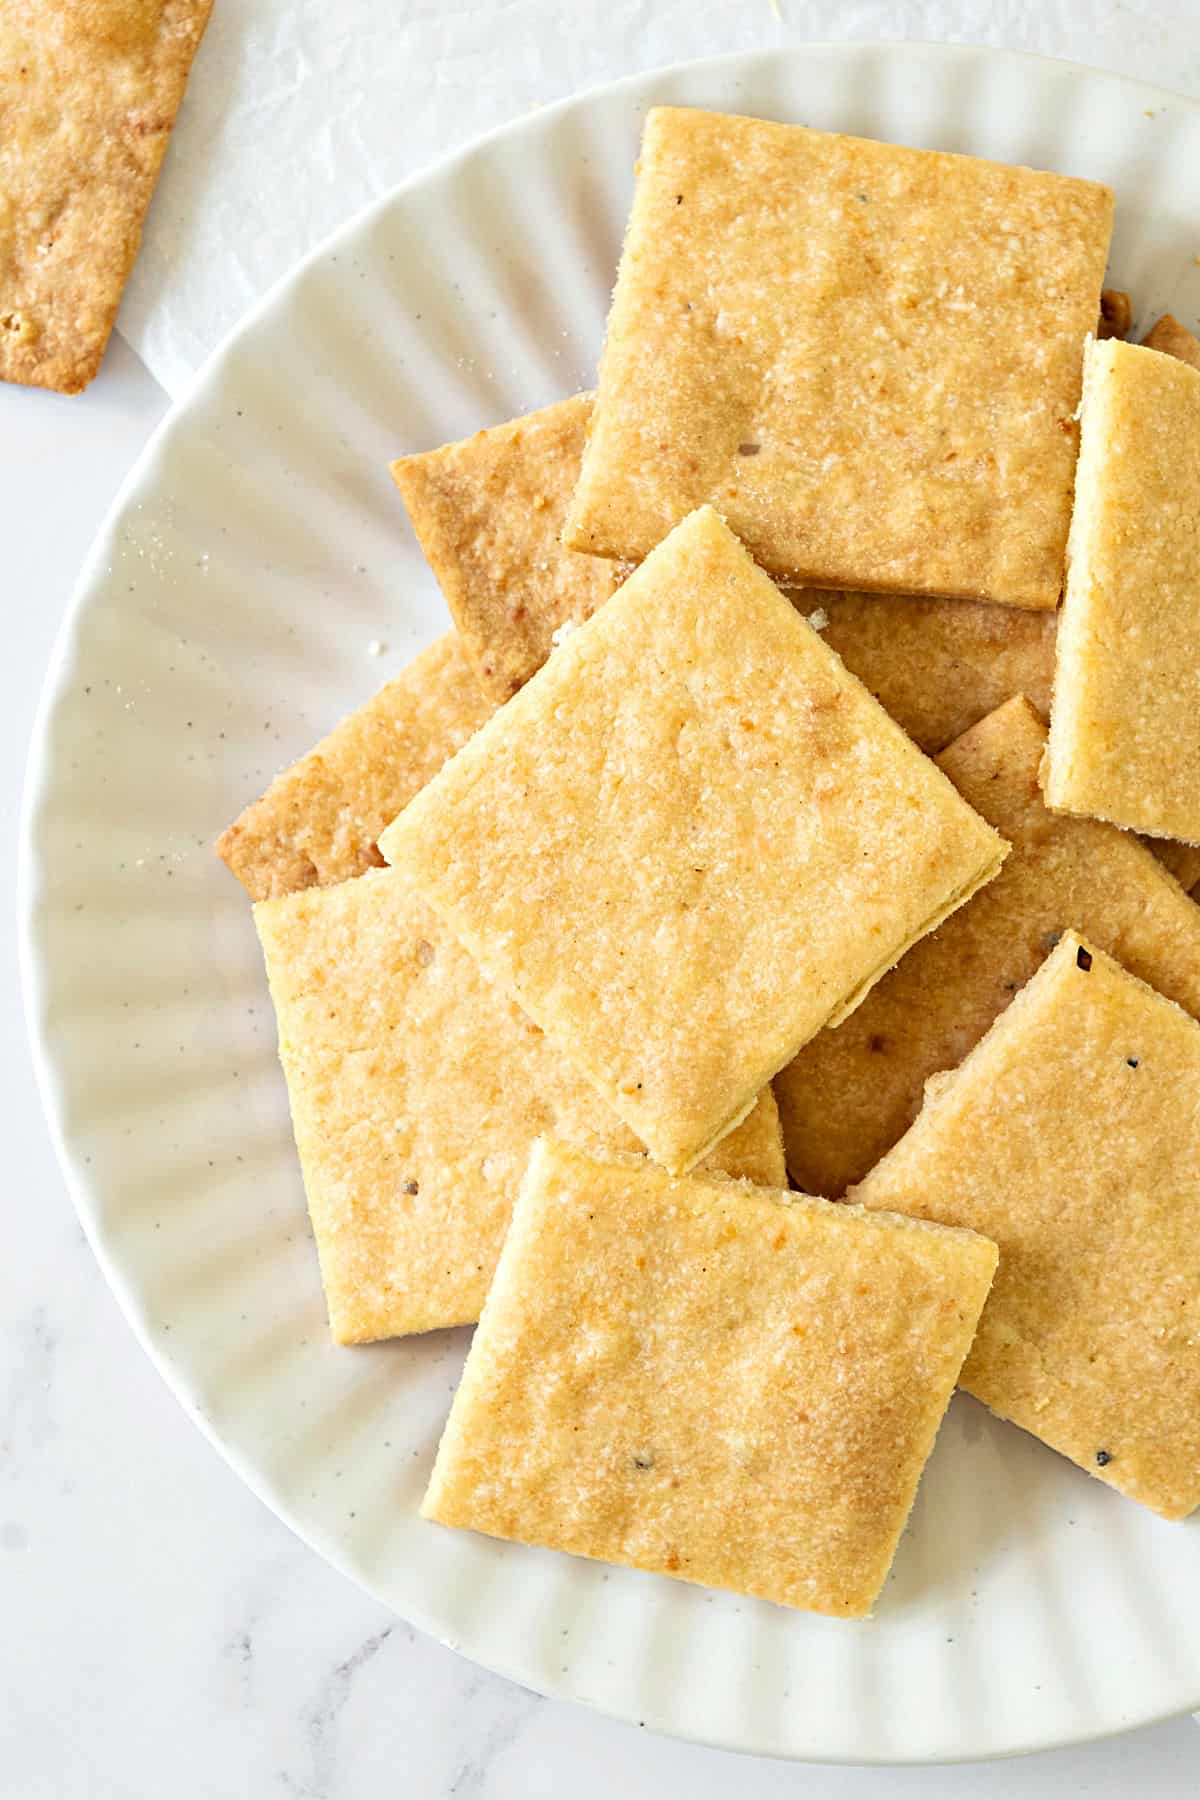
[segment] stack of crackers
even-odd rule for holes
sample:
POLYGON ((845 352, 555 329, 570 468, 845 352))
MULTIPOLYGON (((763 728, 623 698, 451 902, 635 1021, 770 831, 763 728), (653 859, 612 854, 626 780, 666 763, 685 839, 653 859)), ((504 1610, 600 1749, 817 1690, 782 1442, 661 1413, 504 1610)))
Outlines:
POLYGON ((946 1404, 956 1384, 1123 1494, 1175 1519, 1200 1503, 1200 916, 1186 889, 1200 870, 1200 346, 1173 320, 1132 346, 1125 297, 1103 292, 1113 197, 1091 182, 740 118, 663 108, 649 115, 597 390, 394 465, 394 475, 455 626, 272 786, 223 834, 217 849, 254 899, 334 1339, 345 1344, 479 1321, 424 1501, 428 1518, 852 1618, 868 1613, 882 1587, 946 1404))

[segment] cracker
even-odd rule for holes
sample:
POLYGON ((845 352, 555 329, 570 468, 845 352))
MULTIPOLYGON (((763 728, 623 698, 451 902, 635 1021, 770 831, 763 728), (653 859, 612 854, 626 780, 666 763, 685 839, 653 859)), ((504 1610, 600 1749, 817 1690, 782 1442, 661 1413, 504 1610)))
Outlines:
MULTIPOLYGON (((1011 697, 1022 693, 1042 715, 1049 715, 1054 671, 1057 615, 937 598, 795 589, 788 595, 919 747, 932 755, 1011 697)), ((1152 838, 1148 846, 1187 891, 1200 882, 1200 847, 1152 838)))
POLYGON ((1064 177, 744 118, 660 107, 647 116, 635 196, 603 352, 595 417, 564 539, 573 548, 635 561, 700 502, 716 504, 764 568, 795 585, 929 593, 1052 609, 1058 602, 1069 517, 1082 343, 1096 325, 1113 203, 1107 188, 1064 177))
POLYGON ((280 774, 217 840, 216 850, 254 900, 277 897, 300 889, 344 881, 383 863, 375 844, 381 831, 494 710, 481 692, 453 631, 435 641, 363 707, 346 718, 308 754, 280 774))
POLYGON ((78 393, 98 370, 117 312, 120 295, 137 254, 143 224, 192 63, 211 10, 211 0, 2 0, 0 10, 0 219, 0 379, 78 393))
POLYGON ((1100 311, 1096 331, 1097 338, 1104 339, 1111 337, 1127 338, 1132 322, 1132 303, 1129 294, 1121 290, 1106 288, 1101 292, 1100 311))
POLYGON ((760 570, 710 508, 687 520, 414 801, 379 841, 387 861, 402 865, 486 972, 528 1011, 667 1168, 685 1170, 742 1117, 764 1085, 822 1025, 846 1014, 902 952, 997 871, 1005 846, 924 758, 760 570))
MULTIPOLYGON (((346 1344, 474 1321, 479 1315, 533 1140, 546 1130, 586 1146, 636 1151, 642 1147, 517 1007, 498 993, 398 871, 378 871, 337 887, 310 890, 254 908, 277 1015, 280 1047, 334 1338, 346 1344)), ((710 1166, 736 1177, 778 1185, 785 1183, 778 1114, 768 1089, 747 1119, 716 1148, 710 1166)))
POLYGON ((921 749, 934 754, 1015 693, 1024 693, 1042 712, 1048 712, 1053 678, 1056 619, 1055 614, 927 597, 807 590, 790 596, 807 616, 816 612, 825 639, 921 749))
POLYGON ((882 1587, 995 1267, 995 1246, 971 1234, 914 1232, 909 1222, 783 1193, 763 1193, 584 1155, 543 1140, 534 1151, 496 1277, 455 1398, 422 1510, 427 1518, 841 1617, 865 1616, 882 1587))
POLYGON ((1200 341, 1168 312, 1160 318, 1143 339, 1144 346, 1166 354, 1200 369, 1200 341))
POLYGON ((481 684, 499 703, 509 699, 546 660, 562 627, 583 623, 613 592, 617 577, 610 563, 563 548, 559 538, 578 474, 593 396, 582 394, 526 416, 480 432, 468 439, 396 461, 391 468, 423 551, 435 574, 481 684))
POLYGON ((1200 370, 1151 350, 1112 340, 1090 345, 1086 356, 1081 445, 1066 594, 1058 631, 1056 674, 1044 782, 1048 804, 1060 811, 1088 814, 1152 836, 1200 843, 1200 531, 1200 370))
POLYGON ((1200 1024, 1070 932, 958 1071, 936 1083, 915 1126, 854 1193, 864 1204, 975 1229, 1000 1245, 999 1271, 960 1383, 972 1394, 1115 1488, 1169 1518, 1182 1518, 1200 1502, 1200 1339, 1196 1318, 1200 1279, 1200 1024))
POLYGON ((1141 841, 1106 824, 1048 813, 1037 785, 1046 727, 1021 697, 991 714, 942 753, 938 761, 967 801, 1005 836, 1013 847, 998 877, 940 929, 918 943, 844 1024, 813 1039, 776 1081, 793 1179, 807 1190, 835 1196, 862 1178, 917 1117, 928 1076, 959 1064, 1038 966, 1063 930, 1074 926, 1149 983, 1200 1017, 1200 908, 1186 896, 1141 841))
POLYGON ((1200 846, 1166 839, 1147 838, 1143 840, 1161 862, 1172 874, 1185 891, 1193 891, 1200 880, 1200 846))

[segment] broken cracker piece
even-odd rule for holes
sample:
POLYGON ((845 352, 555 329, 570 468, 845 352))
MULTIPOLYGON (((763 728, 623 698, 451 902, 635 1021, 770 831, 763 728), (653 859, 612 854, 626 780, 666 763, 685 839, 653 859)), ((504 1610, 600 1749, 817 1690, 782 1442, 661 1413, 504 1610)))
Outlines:
POLYGON ((1005 848, 757 567, 717 515, 706 507, 687 519, 413 802, 379 841, 384 856, 404 868, 488 974, 532 1016, 667 1168, 686 1170, 742 1118, 763 1086, 821 1026, 846 1015, 905 950, 997 872, 1005 848))
POLYGON ((376 844, 381 831, 494 710, 481 691, 454 632, 437 639, 365 705, 345 719, 309 753, 279 775, 217 840, 216 851, 254 900, 274 898, 308 887, 342 882, 382 863, 376 844))
MULTIPOLYGON (((546 1130, 587 1147, 637 1151, 642 1146, 518 1008, 499 994, 397 870, 257 905, 254 916, 265 954, 291 1108, 334 1339, 350 1344, 475 1321, 487 1291, 531 1145, 546 1130)), ((781 1186, 785 1180, 778 1113, 768 1088, 745 1121, 715 1148, 709 1166, 734 1177, 781 1186)))
POLYGON ((881 1589, 995 1268, 995 1246, 972 1234, 916 1231, 910 1222, 780 1192, 766 1193, 694 1177, 674 1180, 651 1165, 593 1158, 544 1140, 534 1150, 499 1266, 444 1432, 422 1511, 433 1520, 850 1619, 867 1614, 881 1589))
POLYGON ((852 1195, 866 1205, 977 1230, 1000 1246, 999 1270, 960 1380, 965 1389, 1097 1478, 1170 1519, 1182 1519, 1200 1503, 1200 1337, 1196 1319, 1200 1279, 1200 1107, 1200 1024, 1112 961, 1097 945, 1070 932, 956 1072, 937 1081, 915 1125, 852 1195))

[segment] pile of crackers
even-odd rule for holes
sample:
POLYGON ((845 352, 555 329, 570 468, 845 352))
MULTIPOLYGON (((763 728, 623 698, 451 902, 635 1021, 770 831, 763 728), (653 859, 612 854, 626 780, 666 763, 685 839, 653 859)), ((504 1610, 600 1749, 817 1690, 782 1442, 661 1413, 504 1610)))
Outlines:
POLYGON ((887 1574, 944 1409, 956 1384, 1124 1495, 1176 1520, 1200 1503, 1200 910, 1187 891, 1200 868, 1200 345, 1172 319, 1134 346, 1124 296, 1102 293, 1114 203, 1092 182, 741 118, 662 108, 649 114, 596 392, 397 463, 393 473, 456 626, 277 781, 221 837, 218 850, 254 899, 334 1339, 346 1344, 478 1322, 424 1502, 428 1518, 852 1618, 869 1613, 887 1574))

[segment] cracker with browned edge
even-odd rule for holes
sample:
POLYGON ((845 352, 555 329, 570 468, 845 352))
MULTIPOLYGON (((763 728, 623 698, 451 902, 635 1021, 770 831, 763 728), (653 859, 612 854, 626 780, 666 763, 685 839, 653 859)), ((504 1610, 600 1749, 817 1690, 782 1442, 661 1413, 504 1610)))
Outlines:
POLYGON ((1098 817, 1149 835, 1200 844, 1200 370, 1149 349, 1112 340, 1087 347, 1081 445, 1069 550, 1068 580, 1059 626, 1049 741, 1043 776, 1048 804, 1057 810, 1098 817))
POLYGON ((1158 320, 1143 340, 1143 345, 1183 361, 1200 370, 1200 341, 1171 314, 1167 313, 1158 320))
MULTIPOLYGON (((486 1293, 530 1147, 539 1133, 551 1131, 581 1145, 637 1151, 642 1146, 518 1008, 499 994, 397 870, 257 905, 254 915, 265 953, 291 1107, 334 1337, 343 1344, 475 1321, 486 1293)), ((718 1145, 709 1165, 730 1175, 779 1186, 785 1179, 778 1113, 768 1088, 748 1118, 718 1145)))
POLYGON ((846 1618, 868 1614, 883 1584, 995 1269, 996 1248, 984 1239, 801 1197, 667 1175, 651 1165, 596 1159, 543 1139, 534 1151, 499 1266, 446 1426, 422 1510, 427 1518, 846 1618))
POLYGON ((121 293, 137 254, 142 226, 212 0, 0 0, 0 379, 76 393, 97 373, 115 318, 121 293))
POLYGON ((710 508, 688 518, 405 810, 379 841, 385 857, 404 868, 488 974, 535 1018, 665 1167, 686 1170, 743 1117, 764 1085, 822 1025, 846 1014, 908 947, 994 874, 1006 849, 786 600, 710 508))
POLYGON ((825 639, 923 751, 934 754, 1015 693, 1024 693, 1043 713, 1048 713, 1053 678, 1056 614, 929 597, 809 590, 789 596, 819 626, 825 639))
POLYGON ((431 566, 482 686, 500 703, 518 690, 549 656, 557 631, 585 621, 616 587, 616 573, 609 563, 564 548, 559 537, 578 474, 593 397, 581 394, 534 413, 479 432, 468 439, 396 461, 390 466, 424 553, 431 566))
POLYGON ((1000 1246, 999 1270, 962 1375, 962 1387, 1106 1483, 1170 1519, 1183 1518, 1200 1503, 1200 1339, 1196 1317, 1200 1280, 1200 1024, 1074 933, 1069 933, 955 1074, 938 1078, 915 1125, 853 1194, 863 1204, 984 1232, 1000 1246))
POLYGON ((699 503, 716 505, 764 568, 791 585, 938 594, 1050 609, 1058 603, 1069 519, 1082 345, 1096 324, 1112 218, 1110 190, 1072 178, 759 120, 659 107, 647 115, 632 211, 608 325, 589 440, 564 539, 573 548, 636 561, 699 503))
POLYGON ((381 831, 494 710, 481 691, 456 636, 450 631, 435 641, 365 705, 346 718, 310 752, 279 775, 217 840, 216 850, 254 900, 277 897, 301 889, 341 882, 383 863, 376 845, 381 831))
POLYGON ((1037 783, 1046 727, 1026 701, 1018 697, 987 717, 943 752, 938 762, 967 801, 1005 836, 1012 846, 1001 873, 965 907, 911 950, 840 1027, 818 1034, 776 1080, 792 1177, 807 1190, 835 1196, 860 1179, 906 1130, 921 1108, 925 1080, 936 1071, 957 1066, 1040 963, 1064 929, 1077 927, 1136 973, 1200 1018, 1200 910, 1137 838, 1100 822, 1049 813, 1037 783))
MULTIPOLYGON (((1044 717, 1049 715, 1055 662, 1056 614, 925 597, 795 589, 789 596, 920 748, 933 755, 1011 697, 1022 693, 1044 717)), ((1148 838, 1147 845, 1188 891, 1200 880, 1200 846, 1148 838)))

